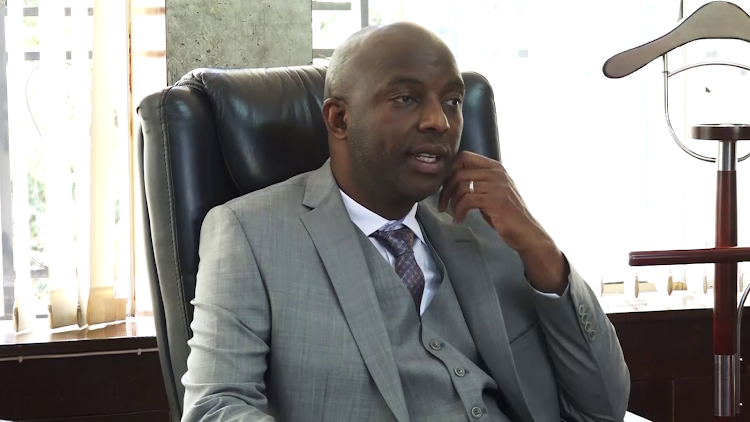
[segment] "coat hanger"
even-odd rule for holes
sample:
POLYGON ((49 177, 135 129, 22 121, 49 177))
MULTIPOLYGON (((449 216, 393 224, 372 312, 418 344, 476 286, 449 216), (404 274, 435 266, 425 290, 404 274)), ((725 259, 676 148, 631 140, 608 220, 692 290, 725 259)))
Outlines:
POLYGON ((724 1, 713 1, 702 6, 691 15, 682 21, 671 31, 662 37, 616 55, 607 60, 603 67, 604 75, 610 78, 622 78, 638 70, 660 56, 692 41, 703 39, 735 39, 750 42, 750 17, 745 11, 735 4, 724 1))

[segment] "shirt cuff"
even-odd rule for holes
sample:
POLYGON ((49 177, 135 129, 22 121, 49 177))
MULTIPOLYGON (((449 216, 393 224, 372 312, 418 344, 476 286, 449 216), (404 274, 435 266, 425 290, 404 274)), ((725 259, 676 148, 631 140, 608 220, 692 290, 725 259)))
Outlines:
MULTIPOLYGON (((563 296, 556 294, 558 293, 550 293, 542 292, 536 289, 532 286, 532 288, 537 294, 549 297, 549 298, 558 299, 562 297, 563 296)), ((567 293, 570 287, 570 283, 569 281, 563 294, 564 295, 567 293)))
MULTIPOLYGON (((550 298, 554 299, 558 299, 567 294, 569 290, 571 282, 571 274, 570 265, 566 257, 563 253, 563 257, 565 261, 565 271, 567 280, 566 287, 562 295, 560 295, 554 292, 550 293, 542 292, 535 288, 529 283, 530 287, 538 294, 550 298)), ((528 277, 526 277, 526 278, 528 282, 528 277)))

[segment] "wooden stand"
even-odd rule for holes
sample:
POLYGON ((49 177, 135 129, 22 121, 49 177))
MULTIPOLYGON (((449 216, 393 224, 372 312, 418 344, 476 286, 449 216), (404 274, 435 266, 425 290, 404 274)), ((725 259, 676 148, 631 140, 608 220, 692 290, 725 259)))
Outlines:
POLYGON ((691 132, 694 139, 714 140, 719 142, 719 155, 717 159, 716 239, 715 248, 696 250, 682 250, 635 252, 630 254, 630 266, 715 263, 713 327, 714 373, 714 422, 734 421, 741 407, 738 398, 739 387, 737 346, 738 332, 737 272, 738 262, 750 261, 750 248, 737 248, 737 201, 736 168, 737 161, 736 142, 742 140, 750 140, 750 125, 721 124, 693 126, 691 132))

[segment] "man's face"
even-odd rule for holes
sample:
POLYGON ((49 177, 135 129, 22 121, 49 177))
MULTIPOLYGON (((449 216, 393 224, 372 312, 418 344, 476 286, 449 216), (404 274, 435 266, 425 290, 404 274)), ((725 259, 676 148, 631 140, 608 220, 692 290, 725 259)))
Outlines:
POLYGON ((367 72, 357 81, 359 94, 350 105, 348 131, 350 157, 355 178, 380 185, 378 189, 400 198, 419 201, 437 192, 452 169, 453 158, 459 147, 463 121, 461 110, 464 92, 464 84, 450 51, 431 47, 419 49, 408 43, 385 52, 367 72))

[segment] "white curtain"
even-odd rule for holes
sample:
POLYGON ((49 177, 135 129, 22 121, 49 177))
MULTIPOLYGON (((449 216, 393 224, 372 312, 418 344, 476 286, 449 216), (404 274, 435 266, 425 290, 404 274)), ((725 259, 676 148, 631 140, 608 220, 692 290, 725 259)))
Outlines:
MULTIPOLYGON (((502 159, 533 213, 554 237, 579 272, 598 290, 600 281, 648 280, 663 284, 670 274, 700 290, 704 273, 712 280, 713 270, 706 265, 638 268, 628 267, 629 251, 707 247, 714 244, 715 164, 699 162, 683 153, 671 139, 663 114, 662 64, 660 59, 624 79, 614 80, 602 76, 602 65, 610 56, 666 34, 677 23, 680 0, 651 1, 597 0, 369 0, 372 23, 385 23, 401 19, 415 21, 437 33, 452 48, 461 69, 477 71, 489 79, 495 93, 502 159)), ((670 79, 671 118, 676 132, 690 147, 705 155, 717 155, 716 142, 688 140, 690 124, 729 122, 750 123, 750 75, 735 68, 707 68, 688 71, 670 79)), ((750 64, 750 44, 739 41, 711 40, 692 43, 669 54, 670 70, 695 61, 724 60, 750 64)), ((740 245, 750 245, 749 202, 750 162, 738 165, 740 245)), ((685 1, 685 18, 707 1, 685 1)), ((750 13, 750 0, 734 1, 750 13)), ((325 40, 321 26, 314 26, 314 36, 325 40)), ((740 155, 750 151, 750 146, 740 146, 740 155)))
POLYGON ((130 128, 128 78, 128 0, 39 0, 37 8, 31 8, 22 0, 8 0, 8 51, 10 122, 10 140, 13 192, 15 287, 14 323, 17 330, 29 328, 40 311, 37 304, 45 303, 51 329, 71 325, 85 326, 124 319, 128 311, 131 262, 131 241, 129 175, 130 128), (31 211, 28 184, 38 184, 44 193, 38 210, 31 211), (47 277, 32 284, 30 262, 48 272, 47 277), (34 21, 24 17, 25 9, 38 14, 34 21), (27 55, 38 54, 38 62, 30 64, 27 55))
MULTIPOLYGON (((130 0, 131 6, 131 55, 130 70, 131 92, 131 133, 136 134, 139 129, 139 119, 136 110, 141 100, 146 96, 162 90, 167 84, 166 59, 166 39, 165 0, 130 0)), ((143 205, 142 198, 131 190, 131 225, 134 229, 131 234, 134 256, 132 272, 134 281, 132 291, 135 307, 132 311, 137 316, 147 316, 152 314, 152 306, 146 261, 143 234, 144 217, 140 211, 143 205)), ((134 171, 131 175, 131 186, 140 186, 142 182, 138 173, 134 171)), ((135 141, 131 147, 131 169, 135 158, 135 141)))

